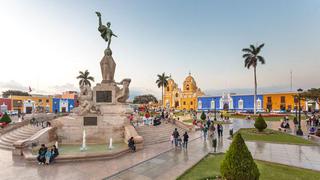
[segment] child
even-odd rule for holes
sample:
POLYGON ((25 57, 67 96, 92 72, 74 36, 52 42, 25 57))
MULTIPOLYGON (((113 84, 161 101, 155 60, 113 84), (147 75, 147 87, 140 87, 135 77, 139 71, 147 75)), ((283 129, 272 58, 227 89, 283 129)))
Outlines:
POLYGON ((49 165, 52 154, 52 152, 51 154, 52 149, 48 150, 47 150, 45 154, 45 164, 49 165))
POLYGON ((182 147, 182 141, 181 136, 178 136, 177 142, 178 140, 178 146, 181 147, 182 147))
POLYGON ((172 134, 170 137, 170 140, 173 146, 174 140, 174 138, 172 134))

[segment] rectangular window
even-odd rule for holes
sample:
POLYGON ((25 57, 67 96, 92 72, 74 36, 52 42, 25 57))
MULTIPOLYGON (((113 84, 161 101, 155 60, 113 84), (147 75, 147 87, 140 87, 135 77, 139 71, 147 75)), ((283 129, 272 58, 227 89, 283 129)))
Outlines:
POLYGON ((281 103, 285 103, 285 96, 281 96, 281 103))
POLYGON ((39 99, 38 102, 42 102, 42 99, 39 99))
POLYGON ((270 105, 272 102, 272 101, 271 97, 267 97, 267 101, 270 105))
POLYGON ((187 102, 183 101, 183 105, 186 105, 186 103, 187 102))
POLYGON ((49 103, 49 99, 46 99, 46 103, 49 103))
POLYGON ((193 102, 191 100, 190 105, 193 105, 193 102))

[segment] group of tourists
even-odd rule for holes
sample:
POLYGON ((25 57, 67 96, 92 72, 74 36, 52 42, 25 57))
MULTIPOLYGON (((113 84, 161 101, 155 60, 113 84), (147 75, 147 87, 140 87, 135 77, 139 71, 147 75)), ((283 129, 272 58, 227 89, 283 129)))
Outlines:
POLYGON ((309 128, 309 134, 311 135, 315 135, 315 133, 318 137, 320 133, 320 129, 319 125, 320 127, 319 116, 317 114, 313 113, 307 120, 307 125, 309 128))
POLYGON ((42 144, 38 152, 37 161, 38 159, 39 164, 44 164, 48 165, 53 162, 54 162, 55 159, 59 154, 58 148, 54 145, 49 150, 49 148, 44 145, 46 144, 42 144))
POLYGON ((176 127, 172 134, 170 140, 173 146, 174 144, 176 148, 183 148, 187 149, 188 146, 189 136, 186 130, 184 134, 183 135, 183 140, 181 137, 177 128, 176 127))
POLYGON ((43 128, 52 126, 50 125, 52 124, 48 121, 46 121, 43 119, 39 120, 33 117, 30 121, 30 124, 34 126, 38 126, 37 127, 41 126, 43 128))

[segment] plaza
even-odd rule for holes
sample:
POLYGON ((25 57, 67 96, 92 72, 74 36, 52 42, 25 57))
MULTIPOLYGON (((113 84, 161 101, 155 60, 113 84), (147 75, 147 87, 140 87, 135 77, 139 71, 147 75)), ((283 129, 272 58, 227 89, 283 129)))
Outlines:
POLYGON ((1 64, 0 73, 0 179, 7 180, 19 179, 30 180, 56 179, 61 180, 197 180, 205 179, 226 180, 320 180, 320 93, 318 72, 320 40, 316 33, 320 26, 314 23, 320 16, 318 2, 291 2, 285 5, 278 2, 222 2, 205 0, 200 2, 164 1, 152 2, 141 0, 133 2, 107 1, 78 2, 72 1, 31 1, 27 3, 17 0, 0 4, 0 16, 4 28, 0 29, 1 64))

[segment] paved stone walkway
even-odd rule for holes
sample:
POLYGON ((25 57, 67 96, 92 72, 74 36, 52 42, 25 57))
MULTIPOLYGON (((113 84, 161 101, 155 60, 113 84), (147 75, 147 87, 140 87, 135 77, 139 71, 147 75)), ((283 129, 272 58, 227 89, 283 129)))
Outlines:
MULTIPOLYGON (((173 179, 182 173, 192 165, 197 162, 209 152, 212 151, 210 143, 204 143, 202 139, 198 139, 190 142, 188 151, 178 150, 171 150, 172 146, 169 142, 148 146, 142 150, 135 153, 131 153, 115 159, 107 160, 80 162, 58 163, 46 166, 35 164, 27 164, 18 157, 12 157, 11 151, 0 150, 0 169, 4 169, 0 173, 0 179, 9 180, 13 179, 36 180, 40 179, 49 180, 53 179, 66 180, 74 179, 81 180, 102 179, 121 171, 126 170, 118 175, 115 179, 126 179, 129 173, 134 173, 140 179, 173 179), (138 166, 133 166, 138 164, 138 166)), ((271 161, 289 165, 313 169, 320 170, 320 147, 288 145, 264 143, 246 142, 255 159, 271 161)), ((252 122, 241 121, 235 121, 233 126, 236 131, 241 127, 252 127, 252 122)), ((228 147, 230 141, 226 139, 218 142, 219 146, 219 151, 225 151, 228 147)), ((228 137, 228 126, 225 126, 224 137, 228 137)), ((130 174, 130 179, 133 179, 134 175, 130 174)))
MULTIPOLYGON (((118 180, 147 180, 156 179, 160 180, 165 179, 167 180, 174 179, 180 175, 200 160, 209 153, 213 151, 211 142, 207 141, 206 142, 201 138, 190 142, 188 150, 174 149, 160 155, 152 159, 142 163, 107 179, 118 180)), ((296 145, 278 144, 259 142, 246 142, 249 149, 255 159, 269 161, 287 165, 316 170, 320 171, 320 146, 304 146, 296 145)), ((231 142, 231 141, 227 139, 228 126, 225 126, 224 137, 218 140, 218 152, 226 152, 231 142)), ((238 124, 235 123, 237 129, 238 124)))

